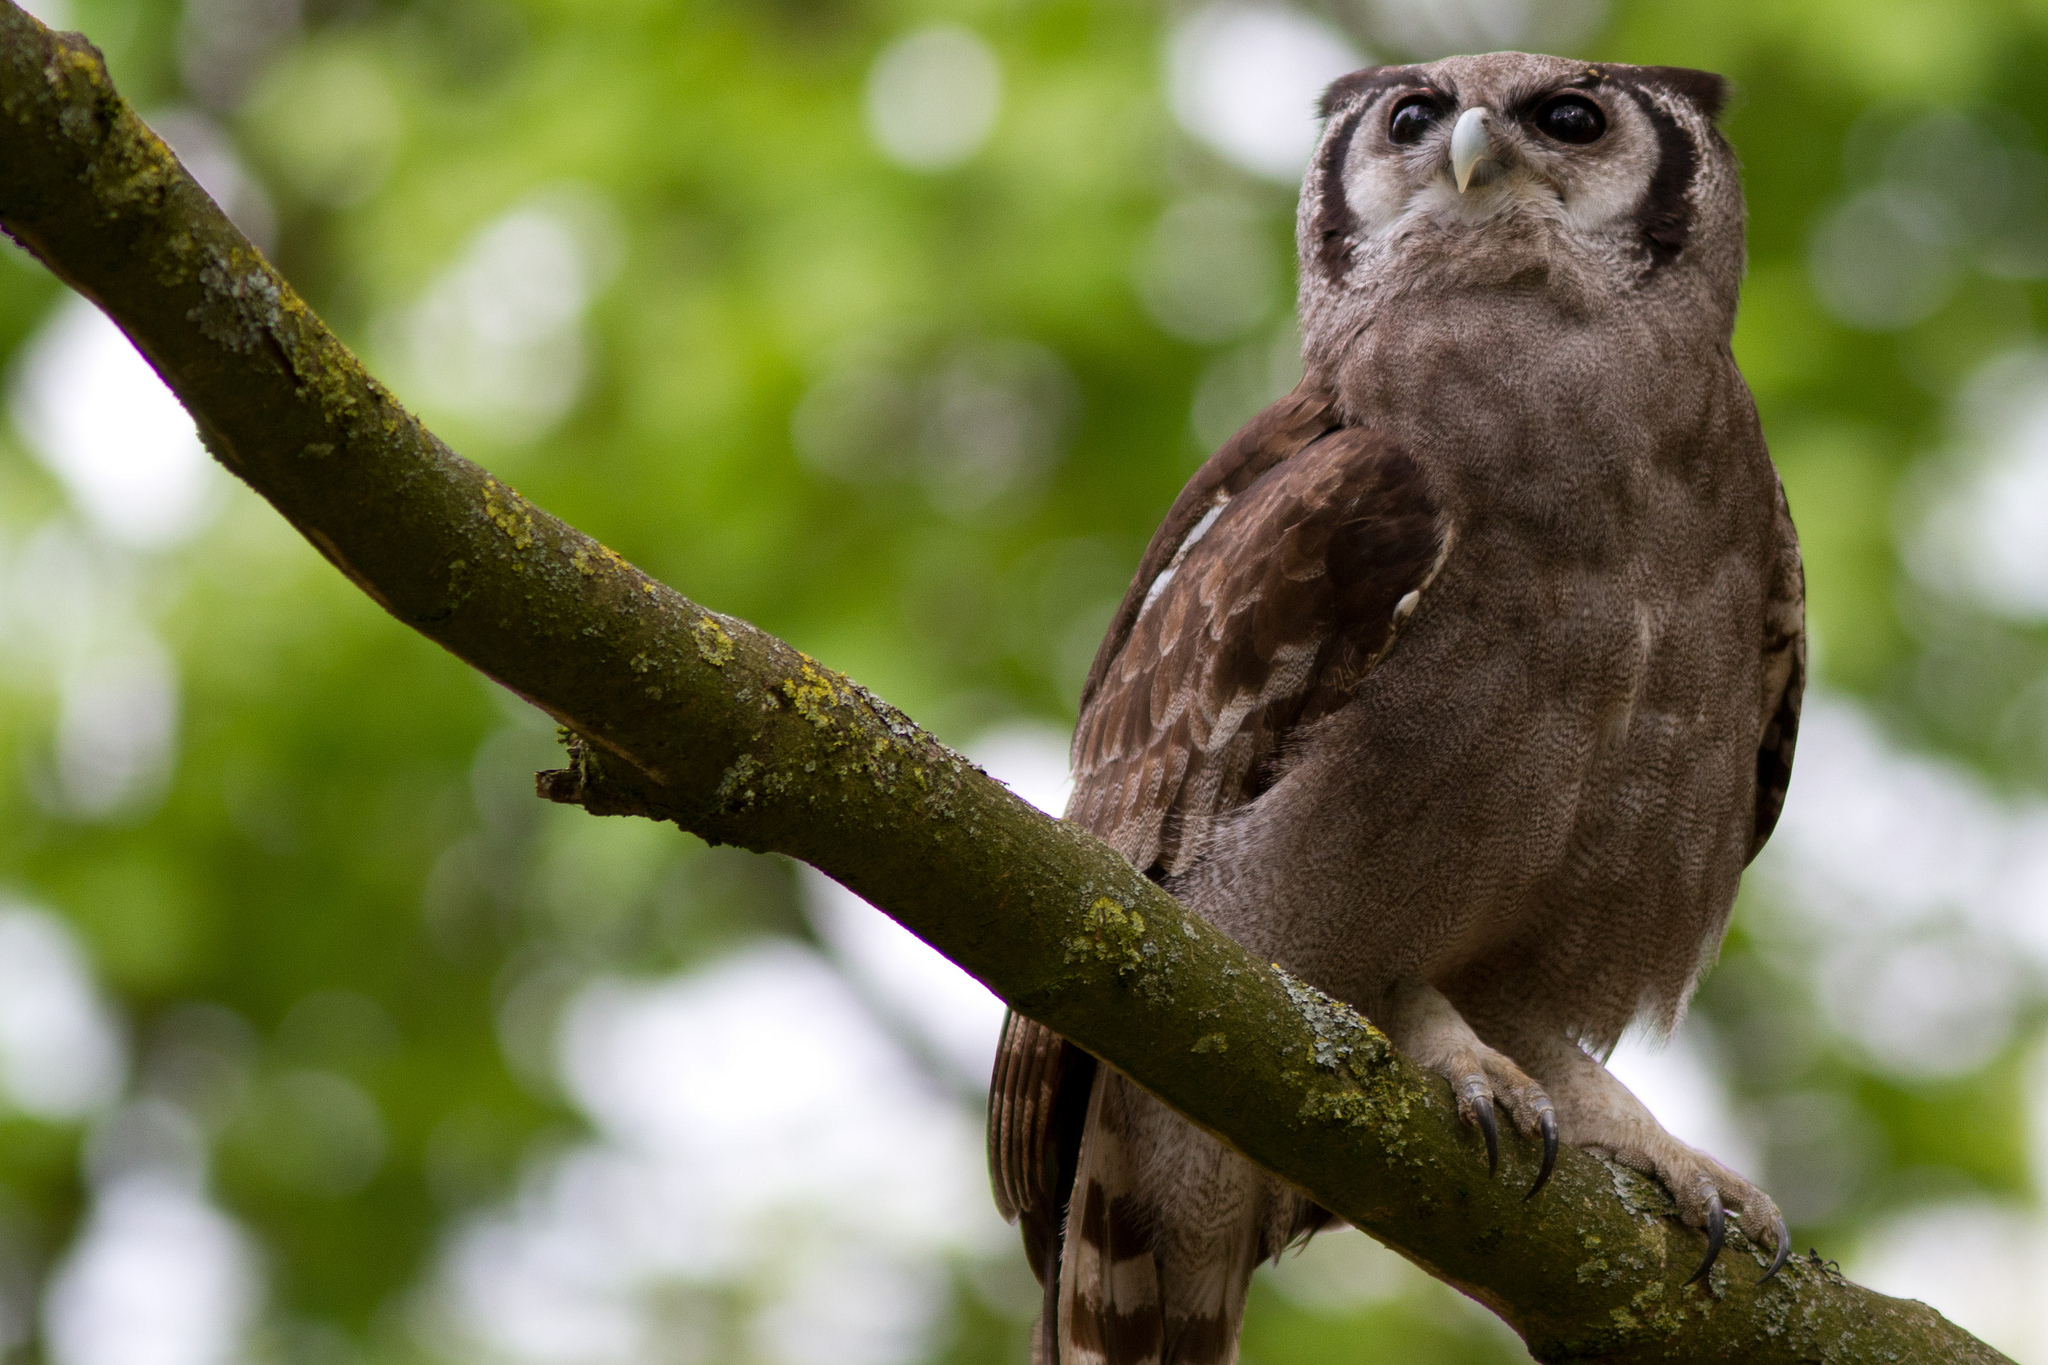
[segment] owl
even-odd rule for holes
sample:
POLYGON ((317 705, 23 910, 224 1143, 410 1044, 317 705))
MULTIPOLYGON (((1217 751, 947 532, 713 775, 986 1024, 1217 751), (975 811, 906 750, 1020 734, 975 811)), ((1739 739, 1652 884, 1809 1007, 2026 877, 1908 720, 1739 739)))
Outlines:
MULTIPOLYGON (((1249 950, 1355 1006, 1444 1081, 1496 1160, 1499 1119, 1543 1151, 1539 1190, 1562 1140, 1657 1177, 1708 1242, 1707 1274, 1730 1216, 1786 1260, 1785 1224, 1768 1195, 1712 1157, 1675 1139, 1602 1064, 1626 1026, 1671 1029, 1724 936, 1741 873, 1772 831, 1786 794, 1804 678, 1803 579, 1794 526, 1730 343, 1745 250, 1736 158, 1716 128, 1725 82, 1705 72, 1504 53, 1358 71, 1329 87, 1296 223, 1305 378, 1199 468, 1153 537, 1084 685, 1072 753, 1076 784, 1067 814, 1249 950)), ((1232 1360, 1252 1269, 1331 1216, 1054 1033, 1014 1014, 1004 1025, 990 1101, 990 1158, 998 1206, 1018 1222, 1046 1299, 1033 1350, 1043 1365, 1215 1365, 1232 1360)))

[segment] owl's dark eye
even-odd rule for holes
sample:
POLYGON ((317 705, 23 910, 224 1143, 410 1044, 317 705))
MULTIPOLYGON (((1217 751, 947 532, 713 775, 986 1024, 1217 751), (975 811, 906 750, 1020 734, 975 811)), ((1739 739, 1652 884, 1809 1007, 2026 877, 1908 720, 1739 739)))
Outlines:
POLYGON ((1605 132, 1605 118, 1598 105, 1583 96, 1565 94, 1554 97, 1539 107, 1534 116, 1534 124, 1540 131, 1559 141, 1572 144, 1586 144, 1597 140, 1605 132))
POLYGON ((1416 142, 1439 118, 1440 112, 1434 100, 1428 95, 1411 95, 1400 101, 1392 112, 1388 128, 1389 141, 1397 145, 1407 145, 1416 142))

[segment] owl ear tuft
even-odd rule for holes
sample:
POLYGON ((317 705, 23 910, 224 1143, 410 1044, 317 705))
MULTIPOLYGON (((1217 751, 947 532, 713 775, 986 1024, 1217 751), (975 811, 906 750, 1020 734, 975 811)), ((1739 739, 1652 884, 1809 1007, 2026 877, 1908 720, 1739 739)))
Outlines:
POLYGON ((1688 100, 1696 106, 1710 123, 1716 122, 1727 105, 1730 89, 1728 80, 1717 73, 1683 67, 1639 67, 1642 80, 1649 84, 1662 86, 1688 100))
POLYGON ((1426 82, 1426 75, 1418 66, 1396 65, 1364 68, 1337 79, 1328 86, 1320 97, 1317 108, 1317 117, 1326 121, 1331 114, 1361 96, 1368 97, 1382 89, 1402 84, 1426 82))

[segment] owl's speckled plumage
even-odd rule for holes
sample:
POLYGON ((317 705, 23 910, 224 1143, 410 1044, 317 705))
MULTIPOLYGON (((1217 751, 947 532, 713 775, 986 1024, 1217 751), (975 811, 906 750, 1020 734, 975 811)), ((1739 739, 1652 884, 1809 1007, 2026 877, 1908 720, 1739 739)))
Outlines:
MULTIPOLYGON (((1743 209, 1733 154, 1715 129, 1724 87, 1707 73, 1495 54, 1358 72, 1332 85, 1297 220, 1306 379, 1202 467, 1157 532, 1084 687, 1069 813, 1250 949, 1357 1006, 1456 1088, 1465 1117, 1492 1130, 1495 1104, 1531 1139, 1549 1130, 1664 1179, 1688 1222, 1718 1231, 1724 1203, 1756 1237, 1782 1222, 1762 1191, 1668 1135, 1598 1062, 1632 1020, 1670 1027, 1721 942, 1742 869, 1768 836, 1784 799, 1803 679, 1803 592, 1796 537, 1729 341, 1743 263, 1743 209), (1593 139, 1560 138, 1550 100, 1590 103, 1605 125, 1593 139), (1451 136, 1461 117, 1471 153, 1453 170, 1451 136)), ((1069 1365, 1211 1365, 1231 1361, 1251 1268, 1328 1216, 1037 1024, 1009 1021, 991 1094, 991 1152, 999 1204, 1019 1220, 1048 1299, 1037 1358, 1069 1365)))

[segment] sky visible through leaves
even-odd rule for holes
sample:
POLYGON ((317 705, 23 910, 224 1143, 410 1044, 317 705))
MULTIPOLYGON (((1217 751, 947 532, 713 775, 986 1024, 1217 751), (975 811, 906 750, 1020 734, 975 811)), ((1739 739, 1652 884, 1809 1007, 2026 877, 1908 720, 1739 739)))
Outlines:
MULTIPOLYGON (((1752 259, 1736 341, 1806 545, 1816 673, 1785 823, 1749 880, 1723 957, 1673 1043, 1625 1042, 1615 1065, 1670 1125, 1768 1186, 1807 1246, 1881 1289, 1927 1299, 2029 1365, 2048 1365, 2048 535, 2048 85, 2048 9, 2015 0, 1668 6, 1632 0, 1325 0, 1324 4, 581 0, 35 0, 45 21, 86 31, 153 128, 382 378, 457 448, 698 601, 750 619, 870 685, 1043 805, 1058 808, 1078 682, 1154 523, 1200 458, 1297 376, 1291 214, 1320 84, 1357 65, 1508 46, 1724 71, 1740 92, 1724 124, 1745 165, 1752 259)), ((557 753, 546 720, 386 618, 201 451, 183 414, 112 326, 9 245, 0 267, 0 1361, 62 1365, 893 1365, 1022 1361, 1035 1287, 987 1195, 978 1125, 999 1006, 870 909, 805 869, 534 801, 530 775, 557 753)), ((1348 1231, 1259 1276, 1244 1341, 1251 1364, 1526 1360, 1490 1316, 1348 1231)))

